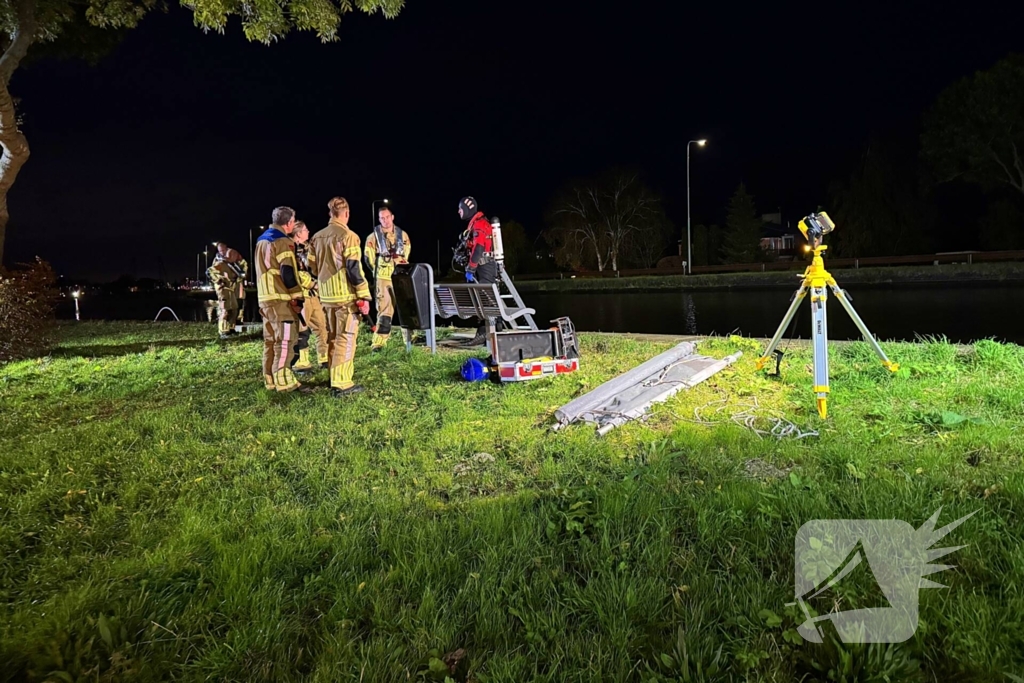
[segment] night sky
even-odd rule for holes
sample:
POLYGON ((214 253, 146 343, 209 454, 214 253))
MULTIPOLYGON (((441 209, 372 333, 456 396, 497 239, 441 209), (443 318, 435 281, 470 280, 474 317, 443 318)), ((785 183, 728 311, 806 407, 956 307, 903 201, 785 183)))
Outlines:
POLYGON ((235 20, 223 36, 200 32, 185 9, 153 14, 97 67, 74 61, 40 61, 20 70, 13 80, 33 154, 11 193, 7 263, 43 255, 69 278, 111 279, 123 274, 172 280, 195 274, 196 253, 213 240, 222 239, 247 254, 250 228, 266 225, 276 205, 291 205, 315 231, 327 223, 327 200, 345 195, 353 206, 352 227, 364 237, 371 227, 371 200, 389 196, 414 245, 413 260, 435 261, 438 238, 445 264, 462 226, 455 209, 460 196, 474 194, 486 213, 523 222, 531 236, 542 230, 544 208, 564 181, 620 163, 640 167, 648 183, 664 195, 671 220, 685 233, 685 142, 707 136, 709 147, 693 150, 691 169, 693 222, 722 222, 729 194, 744 180, 762 212, 779 210, 792 221, 826 203, 828 181, 844 176, 871 135, 896 131, 915 136, 920 116, 946 84, 1024 48, 1021 3, 964 3, 951 12, 934 3, 898 3, 900 7, 819 3, 800 8, 747 3, 526 3, 410 0, 397 20, 351 13, 343 21, 335 45, 296 32, 273 46, 246 43, 235 20))

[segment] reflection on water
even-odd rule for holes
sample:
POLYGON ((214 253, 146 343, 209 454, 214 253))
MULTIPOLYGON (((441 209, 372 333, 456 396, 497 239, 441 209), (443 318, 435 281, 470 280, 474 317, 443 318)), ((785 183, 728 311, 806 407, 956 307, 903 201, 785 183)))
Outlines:
POLYGON ((683 294, 683 304, 685 327, 685 334, 697 334, 696 311, 696 306, 692 294, 683 294))
MULTIPOLYGON (((716 335, 735 333, 759 337, 772 337, 788 308, 792 293, 778 288, 747 291, 664 292, 646 293, 524 293, 524 301, 537 310, 536 320, 541 323, 567 314, 581 331, 716 335)), ((901 287, 892 289, 868 289, 850 291, 852 303, 872 333, 883 340, 912 340, 920 336, 945 337, 954 342, 967 342, 988 338, 1024 344, 1024 316, 1007 313, 1020 307, 1015 303, 1024 297, 1024 287, 901 287)), ((112 297, 96 296, 81 299, 82 320, 152 320, 163 306, 170 306, 182 321, 210 320, 207 307, 215 302, 174 293, 157 295, 141 294, 112 297)), ((827 308, 829 339, 859 339, 858 330, 831 294, 827 308)), ((809 304, 805 299, 786 336, 809 338, 811 320, 809 304)), ((245 319, 251 321, 260 319, 255 294, 245 300, 245 319)), ((58 308, 59 318, 74 319, 74 304, 67 299, 58 308)), ((171 318, 165 311, 162 321, 171 318)))

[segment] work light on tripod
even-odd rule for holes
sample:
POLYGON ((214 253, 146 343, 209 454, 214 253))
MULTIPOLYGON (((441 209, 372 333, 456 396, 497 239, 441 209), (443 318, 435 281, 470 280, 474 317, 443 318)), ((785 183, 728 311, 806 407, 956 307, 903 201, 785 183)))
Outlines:
POLYGON ((828 234, 835 229, 835 225, 828 215, 824 212, 810 214, 798 223, 798 227, 812 249, 814 249, 821 245, 824 235, 828 234))
POLYGON ((757 364, 758 369, 764 368, 773 352, 781 359, 781 352, 775 351, 781 339, 803 300, 809 292, 812 313, 813 369, 817 409, 822 419, 827 418, 827 400, 830 392, 828 371, 826 302, 828 291, 832 292, 885 367, 893 373, 900 367, 889 359, 850 303, 850 298, 824 266, 823 253, 828 249, 822 242, 824 236, 835 229, 835 225, 825 212, 811 214, 800 221, 798 227, 807 240, 809 249, 813 252, 813 260, 801 276, 801 283, 783 320, 757 364))

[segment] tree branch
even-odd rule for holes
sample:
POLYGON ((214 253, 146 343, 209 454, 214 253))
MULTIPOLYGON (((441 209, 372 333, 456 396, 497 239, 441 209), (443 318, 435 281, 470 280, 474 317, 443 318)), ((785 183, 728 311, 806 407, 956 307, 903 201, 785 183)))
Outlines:
POLYGON ((1016 188, 1024 193, 1024 164, 1023 166, 1015 143, 1011 139, 1010 143, 1013 151, 1014 166, 1018 173, 1020 183, 1016 188))
POLYGON ((0 58, 0 84, 6 87, 21 61, 25 57, 30 46, 34 42, 36 33, 35 8, 34 0, 20 0, 18 7, 18 24, 13 34, 11 41, 0 58))
POLYGON ((987 150, 991 159, 995 161, 1003 170, 1007 177, 1008 184, 1020 191, 1024 193, 1024 183, 1018 182, 1014 179, 1013 175, 1007 166, 992 149, 991 147, 987 147, 987 150))

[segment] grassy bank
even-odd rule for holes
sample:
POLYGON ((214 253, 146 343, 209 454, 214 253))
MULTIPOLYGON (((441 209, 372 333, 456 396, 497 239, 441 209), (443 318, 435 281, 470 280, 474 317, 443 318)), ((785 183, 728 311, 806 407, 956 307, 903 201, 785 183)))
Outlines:
MULTIPOLYGON (((309 395, 274 395, 261 388, 258 341, 212 342, 208 325, 139 324, 65 326, 62 345, 46 358, 0 366, 0 680, 74 681, 445 681, 454 681, 943 680, 1002 681, 1024 673, 1024 474, 1024 348, 985 342, 963 350, 943 343, 885 345, 904 369, 891 377, 860 342, 832 349, 833 416, 823 425, 814 413, 808 350, 793 348, 778 380, 753 373, 757 347, 746 340, 713 340, 704 345, 710 356, 745 351, 739 364, 657 409, 648 424, 627 425, 601 440, 586 426, 552 434, 545 429, 556 406, 666 348, 668 344, 584 334, 581 374, 513 386, 463 383, 456 373, 467 353, 406 354, 396 346, 371 358, 363 335, 355 370, 369 391, 348 401, 333 401, 324 389, 309 395), (909 642, 893 645, 810 644, 798 638, 793 608, 794 537, 802 523, 819 518, 897 518, 918 527, 941 505, 940 525, 977 511, 940 546, 968 545, 945 560, 956 568, 931 577, 950 588, 921 590, 921 627, 909 642), (778 415, 820 436, 776 439, 744 427, 749 415, 761 431, 778 415)), ((867 605, 879 596, 856 578, 830 596, 844 609, 867 605)))
MULTIPOLYGON (((568 273, 564 279, 516 281, 516 286, 521 292, 566 291, 633 291, 731 289, 750 289, 772 287, 783 289, 794 289, 797 283, 798 270, 767 272, 651 276, 612 278, 572 278, 568 273)), ((889 286, 896 284, 942 285, 980 283, 1024 285, 1024 263, 982 263, 973 265, 959 264, 943 264, 936 266, 915 266, 855 269, 851 268, 834 269, 833 273, 841 285, 876 286, 889 286)))

